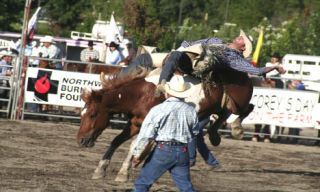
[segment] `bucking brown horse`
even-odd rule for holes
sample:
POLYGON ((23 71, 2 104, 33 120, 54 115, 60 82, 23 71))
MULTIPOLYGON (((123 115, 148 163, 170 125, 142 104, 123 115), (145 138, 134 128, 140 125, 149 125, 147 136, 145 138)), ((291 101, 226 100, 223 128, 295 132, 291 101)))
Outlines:
MULTIPOLYGON (((146 81, 144 72, 137 76, 128 75, 121 78, 114 77, 109 79, 101 78, 103 86, 102 90, 98 90, 82 93, 82 99, 86 103, 81 113, 81 123, 77 135, 77 141, 80 146, 87 147, 93 147, 95 142, 98 137, 109 124, 110 116, 115 113, 125 113, 129 118, 129 122, 119 135, 114 138, 95 172, 99 176, 94 178, 104 177, 106 169, 110 162, 112 156, 116 149, 123 143, 137 134, 143 121, 150 109, 154 106, 166 100, 163 94, 159 97, 154 97, 154 93, 156 87, 154 83, 146 81)), ((195 94, 193 98, 188 101, 194 104, 196 107, 200 121, 208 117, 213 114, 217 114, 219 118, 215 122, 208 130, 210 141, 213 145, 219 145, 220 141, 220 137, 217 131, 224 121, 229 117, 231 113, 239 115, 238 119, 231 125, 232 129, 232 135, 241 139, 243 132, 241 125, 242 120, 252 111, 253 105, 249 104, 252 95, 253 87, 251 81, 246 73, 241 72, 230 69, 216 69, 212 75, 212 79, 213 83, 205 85, 200 84, 201 90, 195 94)))

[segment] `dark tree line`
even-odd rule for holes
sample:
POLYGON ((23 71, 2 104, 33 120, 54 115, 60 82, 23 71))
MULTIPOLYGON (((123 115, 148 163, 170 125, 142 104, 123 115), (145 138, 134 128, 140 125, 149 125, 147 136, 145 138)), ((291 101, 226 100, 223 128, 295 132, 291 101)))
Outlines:
MULTIPOLYGON (((33 0, 33 13, 39 3, 43 8, 39 18, 49 22, 45 24, 39 24, 37 33, 58 36, 70 37, 71 30, 90 32, 96 19, 109 20, 112 12, 114 11, 116 20, 124 24, 127 34, 135 39, 137 45, 145 44, 159 47, 164 52, 178 47, 183 40, 191 41, 214 36, 221 38, 225 41, 229 41, 239 33, 239 29, 243 29, 256 40, 260 27, 264 28, 265 34, 264 42, 261 54, 261 61, 269 60, 268 56, 274 52, 279 52, 283 55, 287 53, 294 53, 314 55, 320 55, 319 43, 320 31, 320 14, 320 0, 314 0, 201 0, 181 0, 177 1, 167 0, 46 0, 33 0)), ((24 7, 25 2, 21 0, 0 0, 1 4, 0 11, 0 31, 21 32, 24 7)))

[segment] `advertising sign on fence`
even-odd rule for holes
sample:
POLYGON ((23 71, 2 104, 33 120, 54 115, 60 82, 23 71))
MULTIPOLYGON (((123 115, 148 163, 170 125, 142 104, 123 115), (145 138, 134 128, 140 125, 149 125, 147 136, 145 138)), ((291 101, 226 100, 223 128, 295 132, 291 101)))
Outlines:
POLYGON ((28 68, 26 76, 26 80, 24 101, 31 103, 48 104, 64 106, 79 107, 83 107, 84 103, 81 98, 82 89, 98 89, 102 88, 99 75, 95 74, 91 74, 72 72, 53 70, 44 69, 40 68, 28 68))
POLYGON ((243 123, 250 124, 265 124, 282 126, 289 127, 296 127, 300 128, 307 127, 314 127, 315 118, 314 113, 315 108, 318 103, 319 93, 310 91, 290 90, 275 89, 255 87, 253 93, 252 98, 250 102, 255 105, 254 109, 244 121, 243 123))

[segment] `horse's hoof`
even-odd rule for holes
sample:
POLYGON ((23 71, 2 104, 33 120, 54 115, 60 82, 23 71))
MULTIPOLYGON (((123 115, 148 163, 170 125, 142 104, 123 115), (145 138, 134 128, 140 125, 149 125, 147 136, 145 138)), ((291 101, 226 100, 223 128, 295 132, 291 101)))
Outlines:
POLYGON ((213 146, 217 146, 220 145, 221 141, 221 138, 218 132, 217 133, 217 129, 213 129, 208 131, 209 135, 209 139, 211 143, 213 146))
POLYGON ((234 139, 241 140, 243 137, 243 132, 244 134, 243 127, 241 126, 241 122, 239 118, 237 118, 231 125, 231 135, 234 139))
POLYGON ((98 166, 95 170, 93 174, 92 179, 97 179, 104 178, 106 174, 106 169, 110 162, 110 160, 100 160, 98 166))
POLYGON ((128 180, 128 175, 122 174, 118 174, 116 178, 115 177, 115 181, 120 182, 127 182, 128 180))
POLYGON ((234 139, 241 140, 243 137, 243 128, 241 127, 242 128, 238 127, 234 127, 236 128, 232 128, 231 134, 234 139))
POLYGON ((100 179, 105 177, 105 175, 106 175, 104 170, 100 171, 102 170, 97 171, 97 168, 93 174, 92 179, 100 179))

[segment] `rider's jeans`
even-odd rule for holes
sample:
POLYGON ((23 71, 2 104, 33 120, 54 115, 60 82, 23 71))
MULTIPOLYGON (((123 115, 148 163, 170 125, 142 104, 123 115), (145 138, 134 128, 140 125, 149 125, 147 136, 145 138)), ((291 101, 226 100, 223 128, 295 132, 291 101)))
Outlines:
POLYGON ((136 188, 133 190, 136 192, 144 192, 149 190, 149 189, 156 180, 168 170, 169 170, 170 174, 176 185, 181 192, 187 192, 194 191, 192 184, 190 180, 189 158, 189 154, 186 146, 172 146, 168 145, 158 144, 151 158, 144 166, 141 170, 140 174, 138 178, 134 184, 136 188))
POLYGON ((198 127, 199 125, 200 130, 199 134, 196 137, 196 139, 193 139, 193 141, 189 143, 188 148, 189 146, 190 156, 190 163, 194 163, 196 160, 196 150, 192 150, 192 146, 196 146, 191 144, 195 142, 197 143, 196 147, 198 151, 207 164, 212 166, 215 167, 219 164, 218 162, 211 153, 204 141, 203 134, 203 129, 205 125, 209 122, 209 118, 201 121, 200 120, 198 127))

